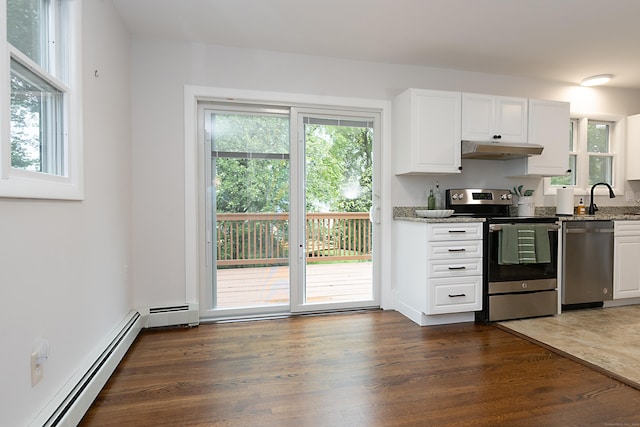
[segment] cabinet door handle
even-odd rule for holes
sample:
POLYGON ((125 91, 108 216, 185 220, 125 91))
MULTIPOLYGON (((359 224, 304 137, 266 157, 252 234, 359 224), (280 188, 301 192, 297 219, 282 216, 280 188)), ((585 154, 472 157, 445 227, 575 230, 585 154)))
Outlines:
POLYGON ((464 270, 467 268, 464 266, 459 266, 455 267, 448 267, 449 270, 464 270))
POLYGON ((464 248, 449 248, 448 251, 451 252, 464 252, 467 250, 464 248))
POLYGON ((449 294, 449 297, 453 298, 456 297, 464 297, 467 295, 463 293, 461 294, 449 294))
POLYGON ((466 233, 466 230, 455 229, 451 229, 447 231, 450 233, 466 233))
POLYGON ((503 137, 500 135, 493 135, 493 139, 495 140, 500 139, 503 137))

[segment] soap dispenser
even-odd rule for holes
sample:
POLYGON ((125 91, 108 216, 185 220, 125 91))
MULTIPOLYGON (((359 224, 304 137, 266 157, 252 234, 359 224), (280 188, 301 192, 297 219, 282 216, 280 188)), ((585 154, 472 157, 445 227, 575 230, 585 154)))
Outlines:
POLYGON ((581 197, 576 211, 577 215, 584 215, 586 212, 586 208, 583 201, 583 197, 582 199, 581 197))

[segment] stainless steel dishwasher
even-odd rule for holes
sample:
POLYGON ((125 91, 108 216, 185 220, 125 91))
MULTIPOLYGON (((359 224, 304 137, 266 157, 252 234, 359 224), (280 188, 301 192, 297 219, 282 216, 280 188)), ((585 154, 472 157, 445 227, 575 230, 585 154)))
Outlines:
POLYGON ((612 299, 613 291, 614 221, 594 220, 584 221, 567 221, 563 223, 562 279, 562 301, 563 309, 571 309, 603 306, 603 301, 612 299))

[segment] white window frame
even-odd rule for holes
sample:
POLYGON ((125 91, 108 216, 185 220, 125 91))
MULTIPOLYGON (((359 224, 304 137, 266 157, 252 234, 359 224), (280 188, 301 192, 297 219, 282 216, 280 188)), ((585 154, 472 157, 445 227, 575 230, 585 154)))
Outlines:
POLYGON ((57 34, 61 28, 67 32, 69 46, 68 63, 66 67, 56 64, 49 63, 47 67, 54 67, 63 73, 66 84, 44 69, 10 45, 7 39, 7 0, 0 0, 0 65, 0 197, 9 198, 20 198, 78 200, 84 200, 84 181, 81 104, 81 77, 82 73, 81 50, 81 0, 62 0, 62 10, 54 9, 53 18, 57 24, 51 27, 51 34, 57 34), (11 115, 10 96, 10 58, 14 58, 36 74, 64 89, 63 121, 60 125, 65 129, 64 138, 64 176, 18 169, 11 166, 11 140, 10 119, 11 115))
MULTIPOLYGON (((579 196, 586 196, 590 194, 592 185, 588 184, 589 176, 589 158, 590 154, 587 150, 587 126, 589 121, 606 122, 610 123, 610 133, 609 137, 610 151, 604 155, 612 157, 612 179, 613 183, 612 188, 616 194, 622 194, 624 189, 624 170, 622 162, 624 158, 624 137, 625 131, 623 123, 623 117, 608 115, 580 114, 571 114, 571 120, 576 122, 574 141, 574 150, 570 154, 576 154, 576 185, 567 187, 574 188, 574 195, 579 196)), ((543 183, 545 195, 556 195, 558 186, 551 185, 551 177, 545 177, 543 183)), ((604 186, 597 186, 594 191, 595 195, 608 195, 608 189, 604 186)))

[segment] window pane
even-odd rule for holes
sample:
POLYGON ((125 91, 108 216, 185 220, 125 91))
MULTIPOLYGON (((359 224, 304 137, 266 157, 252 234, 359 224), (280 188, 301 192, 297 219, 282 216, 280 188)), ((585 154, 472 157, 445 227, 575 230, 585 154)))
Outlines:
POLYGON ((212 145, 212 151, 217 151, 241 153, 256 153, 289 154, 289 128, 288 117, 263 115, 239 114, 226 114, 216 113, 211 119, 212 145))
POLYGON ((11 161, 12 167, 56 175, 65 175, 64 168, 63 118, 62 114, 63 102, 63 93, 12 58, 11 63, 11 161))
POLYGON ((595 153, 609 153, 609 124, 605 123, 593 122, 588 122, 588 128, 587 151, 595 153))
POLYGON ((605 182, 613 185, 612 178, 612 162, 613 158, 609 156, 589 156, 589 185, 592 185, 598 182, 605 182))
POLYGON ((10 44, 41 66, 46 69, 46 64, 43 64, 43 55, 46 43, 46 30, 45 24, 46 20, 44 4, 44 0, 7 0, 7 37, 10 44))

